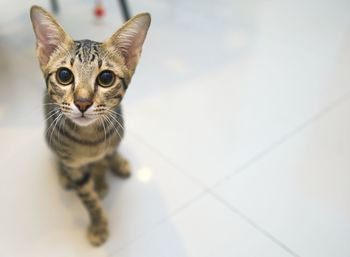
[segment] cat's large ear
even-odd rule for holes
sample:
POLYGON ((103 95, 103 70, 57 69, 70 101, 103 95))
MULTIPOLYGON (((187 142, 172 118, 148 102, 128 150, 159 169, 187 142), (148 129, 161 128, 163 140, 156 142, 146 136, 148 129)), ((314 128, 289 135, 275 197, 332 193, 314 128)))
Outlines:
POLYGON ((145 38, 151 22, 150 14, 146 13, 142 13, 135 16, 124 24, 124 25, 107 40, 103 43, 106 48, 110 51, 116 51, 124 57, 127 68, 132 72, 134 72, 140 56, 145 38))
POLYGON ((74 42, 71 38, 63 29, 54 18, 51 14, 44 9, 38 6, 32 6, 30 12, 30 16, 33 26, 37 41, 37 53, 41 67, 45 66, 48 62, 53 52, 58 48, 74 42))

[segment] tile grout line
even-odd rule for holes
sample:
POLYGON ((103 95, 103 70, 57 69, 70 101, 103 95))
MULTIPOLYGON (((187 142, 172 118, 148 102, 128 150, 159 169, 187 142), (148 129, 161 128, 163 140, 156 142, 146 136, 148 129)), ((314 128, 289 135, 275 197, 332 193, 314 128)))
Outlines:
POLYGON ((192 204, 205 196, 209 194, 209 188, 198 193, 195 197, 188 201, 184 203, 180 206, 171 212, 170 213, 152 224, 151 227, 140 233, 134 238, 130 240, 120 247, 116 249, 106 257, 112 257, 119 253, 124 249, 132 245, 142 238, 146 237, 149 234, 156 228, 167 221, 168 220, 172 217, 177 215, 179 213, 191 206, 192 204))
POLYGON ((350 91, 349 91, 338 98, 322 109, 317 113, 306 120, 277 140, 269 146, 234 170, 233 172, 220 179, 212 185, 208 187, 209 186, 204 185, 201 181, 194 177, 188 174, 184 168, 180 167, 176 164, 169 158, 155 147, 151 145, 134 131, 129 129, 129 134, 132 136, 155 153, 156 153, 165 161, 177 170, 187 177, 193 182, 204 189, 202 190, 212 189, 216 187, 235 176, 242 172, 255 162, 262 158, 277 148, 289 139, 297 135, 311 123, 318 120, 325 115, 344 102, 346 102, 350 96, 350 91))
POLYGON ((194 197, 173 210, 171 212, 152 224, 151 227, 140 233, 132 239, 127 242, 120 247, 111 252, 107 257, 112 257, 119 253, 124 249, 128 247, 147 235, 152 232, 155 228, 159 226, 174 216, 191 206, 195 202, 209 194, 209 188, 199 181, 199 180, 185 172, 184 173, 185 169, 179 167, 165 155, 160 151, 156 148, 151 145, 133 130, 129 128, 129 135, 158 155, 160 158, 174 168, 200 188, 200 192, 194 197))
POLYGON ((199 186, 205 191, 205 190, 210 189, 206 186, 199 180, 193 176, 188 174, 184 168, 180 167, 176 164, 169 158, 159 150, 151 145, 145 140, 135 132, 132 130, 130 131, 129 129, 129 135, 133 136, 134 138, 135 139, 140 142, 147 147, 152 151, 158 155, 162 160, 166 162, 178 171, 189 179, 194 183, 199 186))
POLYGON ((300 133, 311 124, 321 118, 325 115, 333 110, 338 106, 348 101, 350 97, 350 91, 349 91, 327 106, 322 109, 317 113, 296 127, 266 148, 266 149, 262 151, 249 160, 247 161, 237 168, 230 174, 219 180, 208 188, 211 190, 217 187, 226 181, 237 175, 241 173, 254 163, 275 150, 277 148, 290 139, 294 137, 300 133))
POLYGON ((257 161, 277 148, 285 142, 297 135, 310 125, 312 123, 322 118, 323 116, 332 111, 338 106, 348 101, 350 96, 350 91, 345 94, 327 106, 304 122, 288 133, 282 137, 269 147, 238 168, 236 170, 234 173, 227 176, 219 181, 209 188, 207 192, 224 205, 234 213, 243 219, 253 227, 272 241, 290 254, 295 257, 301 257, 294 252, 287 246, 267 231, 261 227, 251 219, 230 203, 225 200, 220 196, 211 190, 228 180, 242 172, 256 161, 257 161))
POLYGON ((186 202, 153 224, 148 230, 141 233, 133 239, 114 251, 109 256, 114 256, 127 247, 138 241, 139 239, 144 237, 151 232, 155 228, 162 224, 170 218, 185 210, 195 202, 208 194, 212 196, 231 211, 240 217, 257 230, 276 244, 294 257, 301 257, 295 253, 287 246, 261 227, 256 223, 218 195, 211 190, 213 189, 227 180, 243 171, 256 161, 264 157, 289 139, 300 133, 304 129, 311 123, 319 119, 339 105, 347 101, 350 96, 350 91, 330 104, 288 133, 282 137, 263 151, 236 169, 234 173, 227 176, 220 180, 210 187, 205 186, 197 179, 185 173, 183 169, 174 164, 168 157, 144 140, 135 132, 129 130, 131 135, 140 142, 156 153, 165 161, 183 174, 196 184, 202 188, 202 191, 192 199, 186 202))
POLYGON ((238 216, 250 225, 255 229, 261 233, 266 237, 283 249, 287 252, 294 257, 301 257, 301 256, 297 254, 285 244, 279 240, 266 230, 261 227, 255 222, 235 207, 226 201, 218 195, 210 190, 207 192, 212 196, 218 201, 225 206, 232 212, 238 216))

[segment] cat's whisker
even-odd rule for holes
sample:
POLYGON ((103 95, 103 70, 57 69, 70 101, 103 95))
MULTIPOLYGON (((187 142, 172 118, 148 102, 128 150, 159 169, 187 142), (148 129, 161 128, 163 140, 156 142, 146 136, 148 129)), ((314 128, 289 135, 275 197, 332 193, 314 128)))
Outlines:
MULTIPOLYGON (((110 125, 115 131, 115 127, 113 123, 108 117, 107 115, 104 115, 104 116, 107 121, 109 126, 110 125)), ((110 146, 111 141, 111 137, 109 137, 109 141, 108 143, 110 146)))
POLYGON ((104 123, 104 117, 103 116, 99 118, 102 118, 101 124, 102 124, 104 131, 104 143, 106 140, 106 131, 104 123))
POLYGON ((122 129, 125 130, 123 126, 120 122, 118 118, 121 117, 119 118, 123 119, 123 116, 121 114, 111 110, 107 109, 106 110, 115 120, 122 129))
POLYGON ((45 102, 40 105, 59 105, 59 104, 52 102, 46 103, 48 102, 45 102))
POLYGON ((46 121, 54 115, 60 111, 59 108, 55 108, 57 109, 52 110, 46 114, 45 121, 46 121))
POLYGON ((125 130, 123 126, 118 119, 119 118, 114 116, 114 115, 119 113, 114 112, 111 110, 105 108, 104 111, 108 113, 103 115, 107 120, 108 118, 109 123, 114 127, 114 129, 117 133, 120 139, 122 139, 122 137, 119 132, 118 129, 118 125, 123 131, 125 130), (116 123, 117 127, 113 124, 116 123))
MULTIPOLYGON (((46 133, 48 133, 50 129, 58 118, 59 118, 60 115, 59 115, 55 118, 54 119, 47 128, 46 133)), ((56 113, 51 116, 54 116, 56 114, 58 113, 56 113)), ((47 121, 49 119, 48 117, 47 121)))
POLYGON ((118 123, 118 126, 120 126, 124 132, 125 129, 118 119, 118 118, 113 115, 117 113, 111 112, 109 112, 110 117, 113 118, 114 121, 118 123))
POLYGON ((45 118, 45 121, 48 121, 51 117, 56 115, 56 114, 60 112, 60 111, 58 108, 55 110, 50 111, 47 115, 49 115, 49 117, 45 118))
MULTIPOLYGON (((62 115, 62 118, 60 118, 64 120, 62 121, 61 121, 58 129, 60 130, 58 131, 62 131, 60 132, 64 131, 66 119, 67 119, 65 115, 62 115)), ((60 136, 60 134, 58 134, 59 142, 62 142, 60 136)))
POLYGON ((59 126, 62 125, 62 119, 64 118, 64 114, 62 112, 58 121, 57 120, 55 127, 53 129, 53 133, 55 132, 55 128, 56 130, 57 137, 59 142, 61 142, 60 135, 59 130, 60 132, 60 130, 59 126))
POLYGON ((59 107, 55 107, 46 114, 48 114, 54 111, 59 110, 59 107))
POLYGON ((121 117, 123 117, 123 115, 119 113, 109 109, 105 109, 108 111, 112 113, 121 117))
POLYGON ((49 141, 51 145, 51 142, 52 136, 58 123, 59 123, 63 115, 63 113, 61 113, 56 119, 56 121, 54 127, 53 127, 51 132, 49 141))
MULTIPOLYGON (((104 115, 104 117, 106 120, 109 126, 108 127, 111 125, 112 125, 112 124, 106 115, 104 115)), ((111 138, 109 135, 108 142, 108 147, 111 143, 111 138)))
POLYGON ((115 125, 106 114, 106 117, 110 124, 111 124, 121 140, 122 138, 119 132, 118 133, 118 129, 119 128, 115 127, 115 125))
POLYGON ((117 112, 107 108, 104 108, 103 111, 106 112, 114 114, 118 116, 123 117, 120 113, 117 112))

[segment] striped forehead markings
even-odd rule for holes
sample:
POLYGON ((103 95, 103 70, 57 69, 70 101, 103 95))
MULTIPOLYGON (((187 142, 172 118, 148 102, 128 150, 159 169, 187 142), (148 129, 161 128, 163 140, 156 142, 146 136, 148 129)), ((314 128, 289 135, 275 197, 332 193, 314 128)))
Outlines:
POLYGON ((99 48, 101 44, 101 43, 89 40, 82 40, 78 41, 75 41, 76 45, 75 52, 75 54, 78 58, 80 62, 85 63, 90 63, 94 61, 95 59, 99 59, 99 48))

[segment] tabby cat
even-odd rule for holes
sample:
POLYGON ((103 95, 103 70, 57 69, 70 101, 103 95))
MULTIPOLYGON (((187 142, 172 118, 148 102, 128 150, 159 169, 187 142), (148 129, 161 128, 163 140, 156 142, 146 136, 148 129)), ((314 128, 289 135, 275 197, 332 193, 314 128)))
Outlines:
POLYGON ((130 167, 128 163, 117 151, 117 147, 123 135, 123 120, 120 104, 137 66, 141 51, 151 21, 149 13, 139 14, 128 21, 108 39, 102 43, 89 40, 81 40, 75 41, 67 34, 50 13, 38 6, 33 6, 30 11, 30 15, 36 38, 36 50, 39 61, 46 83, 44 102, 47 121, 47 129, 46 138, 49 146, 57 157, 59 165, 59 177, 64 187, 68 189, 74 189, 89 214, 90 222, 87 232, 88 238, 92 245, 99 246, 108 239, 108 221, 100 199, 106 194, 107 186, 104 176, 107 169, 116 175, 126 177, 130 176, 130 167))

